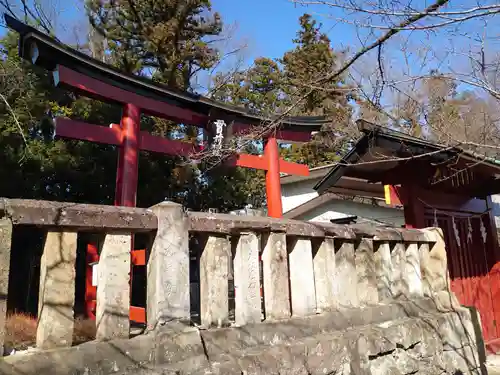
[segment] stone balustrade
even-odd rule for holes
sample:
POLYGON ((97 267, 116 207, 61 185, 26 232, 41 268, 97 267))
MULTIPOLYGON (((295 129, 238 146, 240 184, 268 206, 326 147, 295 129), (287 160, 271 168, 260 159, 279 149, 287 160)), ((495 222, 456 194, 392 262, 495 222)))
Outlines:
POLYGON ((199 306, 200 325, 205 328, 226 326, 230 324, 228 295, 230 269, 234 275, 235 295, 234 323, 239 326, 296 317, 304 317, 345 308, 367 307, 404 299, 432 298, 447 303, 439 294, 450 296, 447 272, 446 254, 442 233, 437 229, 412 230, 354 225, 315 224, 308 222, 273 219, 264 217, 185 212, 181 206, 170 202, 163 202, 149 209, 130 208, 50 202, 0 199, 0 340, 0 349, 3 341, 8 289, 9 263, 13 225, 41 225, 48 230, 41 262, 37 340, 39 349, 72 346, 76 249, 78 233, 84 231, 101 232, 105 237, 100 254, 97 294, 97 341, 129 337, 130 279, 130 251, 132 233, 150 232, 153 240, 147 259, 147 300, 146 311, 148 328, 153 329, 171 321, 190 322, 191 314, 190 251, 199 254, 199 301, 193 305, 199 306))

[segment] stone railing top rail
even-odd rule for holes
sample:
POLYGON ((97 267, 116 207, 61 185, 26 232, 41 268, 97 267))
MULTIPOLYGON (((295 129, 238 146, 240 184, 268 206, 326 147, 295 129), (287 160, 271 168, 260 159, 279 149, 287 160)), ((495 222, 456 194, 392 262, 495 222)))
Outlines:
MULTIPOLYGON (((31 225, 47 227, 62 227, 75 230, 124 230, 132 232, 146 232, 156 230, 158 226, 158 219, 151 209, 75 203, 34 200, 0 198, 0 216, 8 216, 15 225, 31 225)), ((367 238, 382 241, 435 242, 433 235, 426 231, 361 224, 353 225, 343 225, 327 223, 316 223, 285 219, 278 219, 255 216, 242 216, 196 212, 186 212, 189 223, 188 227, 190 231, 227 234, 236 234, 242 232, 283 232, 291 236, 312 237, 330 237, 346 239, 367 238)))
POLYGON ((47 227, 62 227, 74 230, 125 230, 133 232, 149 231, 157 229, 158 224, 156 215, 150 209, 111 206, 105 205, 83 204, 64 202, 45 201, 41 200, 13 199, 0 198, 0 217, 5 216, 10 218, 15 225, 31 225, 47 227))
POLYGON ((217 214, 197 212, 189 212, 190 227, 190 231, 217 233, 234 234, 242 232, 284 232, 289 235, 304 237, 330 237, 346 239, 367 238, 373 238, 374 240, 387 241, 430 242, 435 242, 436 240, 433 235, 425 231, 409 229, 366 225, 367 224, 345 225, 326 223, 314 222, 309 222, 287 219, 276 219, 267 217, 251 216, 240 216, 225 214, 217 214))

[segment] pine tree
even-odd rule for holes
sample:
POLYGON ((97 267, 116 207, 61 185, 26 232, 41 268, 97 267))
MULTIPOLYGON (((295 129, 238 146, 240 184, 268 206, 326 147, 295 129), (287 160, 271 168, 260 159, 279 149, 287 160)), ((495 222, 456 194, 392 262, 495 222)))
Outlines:
POLYGON ((114 188, 113 176, 108 171, 113 160, 109 153, 110 148, 100 149, 94 145, 83 142, 53 139, 54 132, 51 116, 58 113, 67 114, 72 112, 71 108, 57 105, 57 101, 65 97, 66 93, 53 87, 46 71, 21 60, 18 55, 18 34, 8 33, 0 43, 3 51, 0 61, 1 72, 0 91, 3 100, 0 106, 0 178, 3 182, 0 186, 0 196, 39 199, 101 203, 112 203, 112 196, 114 188))
MULTIPOLYGON (((296 48, 284 54, 283 58, 276 60, 263 57, 256 59, 250 68, 228 77, 221 74, 216 76, 214 84, 215 90, 213 97, 218 100, 240 106, 263 115, 270 115, 282 113, 299 98, 310 90, 310 82, 323 76, 335 69, 342 55, 333 50, 328 36, 320 31, 321 26, 306 13, 299 20, 300 28, 294 41, 296 48)), ((281 154, 285 159, 305 164, 312 167, 337 161, 345 151, 351 139, 345 129, 350 123, 352 109, 349 103, 352 95, 342 78, 315 91, 289 113, 293 115, 323 115, 331 120, 331 125, 318 134, 312 142, 300 145, 282 145, 281 154)), ((251 196, 259 191, 263 200, 264 182, 263 175, 251 170, 241 172, 245 176, 256 176, 249 179, 253 184, 241 184, 241 189, 248 189, 251 196)))
POLYGON ((214 85, 217 89, 213 94, 213 98, 219 101, 230 103, 237 106, 243 107, 255 113, 259 113, 264 116, 278 113, 281 107, 284 107, 286 103, 283 93, 283 73, 278 63, 270 58, 261 57, 254 60, 253 65, 245 71, 241 72, 237 72, 228 79, 222 74, 216 75, 214 85))
POLYGON ((281 60, 283 67, 286 83, 285 91, 292 100, 306 95, 312 88, 317 88, 301 102, 295 110, 296 115, 321 115, 338 118, 348 118, 350 114, 349 101, 352 95, 347 89, 343 76, 320 87, 315 87, 314 82, 334 71, 340 62, 342 54, 332 49, 330 40, 326 34, 321 31, 321 26, 309 14, 305 14, 299 18, 300 29, 297 33, 297 38, 293 40, 296 46, 293 50, 286 52, 281 60))
POLYGON ((309 14, 305 14, 299 18, 300 29, 297 33, 297 38, 292 41, 297 45, 293 50, 286 52, 280 61, 283 66, 284 78, 284 90, 290 104, 305 97, 294 109, 292 114, 299 115, 325 116, 332 122, 314 137, 313 141, 303 145, 296 145, 283 149, 283 154, 287 159, 306 164, 312 167, 327 164, 337 160, 346 150, 351 140, 352 131, 351 126, 352 107, 348 103, 355 97, 346 84, 344 76, 317 87, 314 82, 334 71, 340 63, 343 54, 334 50, 327 35, 321 31, 321 27, 309 14), (310 89, 314 89, 309 95, 310 89))
POLYGON ((169 86, 187 90, 191 89, 191 80, 198 71, 211 68, 219 59, 219 53, 205 37, 219 35, 222 30, 222 22, 218 13, 211 13, 211 4, 209 0, 131 0, 127 1, 101 0, 86 0, 86 6, 90 22, 94 28, 106 38, 113 60, 122 70, 133 73, 144 74, 153 71, 153 78, 169 86))

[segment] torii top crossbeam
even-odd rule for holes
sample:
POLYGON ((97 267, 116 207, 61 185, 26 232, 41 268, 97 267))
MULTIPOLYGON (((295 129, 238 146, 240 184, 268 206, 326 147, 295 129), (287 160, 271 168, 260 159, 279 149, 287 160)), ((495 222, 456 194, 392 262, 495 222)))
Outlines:
MULTIPOLYGON (((191 125, 205 127, 209 122, 211 112, 215 110, 225 115, 225 119, 235 121, 236 128, 260 124, 264 121, 271 121, 275 118, 265 118, 239 107, 232 106, 212 100, 206 97, 179 90, 175 90, 153 82, 146 78, 124 73, 113 67, 101 62, 67 46, 31 27, 8 15, 5 15, 7 26, 20 34, 20 44, 19 53, 21 57, 30 60, 33 64, 43 67, 48 70, 57 72, 59 66, 66 66, 79 73, 118 87, 141 96, 162 102, 162 108, 151 107, 146 105, 142 108, 145 113, 191 125)), ((308 133, 320 130, 321 126, 327 122, 325 117, 312 117, 287 117, 280 120, 280 128, 284 130, 293 131, 298 133, 283 132, 281 139, 293 141, 304 141, 305 137, 300 133, 308 133)), ((108 96, 102 96, 97 92, 93 94, 101 99, 109 100, 108 96)), ((123 98, 114 98, 118 102, 124 102, 123 98)))
POLYGON ((224 104, 202 96, 168 88, 162 85, 157 84, 146 78, 124 73, 110 66, 73 49, 8 15, 4 15, 7 25, 20 34, 19 53, 21 57, 52 72, 54 85, 64 87, 83 95, 104 101, 123 105, 122 123, 107 128, 66 119, 56 119, 56 136, 117 145, 120 146, 115 203, 119 205, 135 205, 137 185, 137 154, 141 150, 188 156, 190 152, 198 150, 195 145, 154 136, 140 130, 140 115, 144 113, 171 120, 184 124, 196 126, 211 132, 213 120, 221 120, 231 124, 232 134, 242 134, 264 124, 279 120, 278 130, 273 127, 261 135, 266 144, 263 157, 251 155, 237 155, 235 165, 266 170, 266 185, 269 216, 281 217, 282 213, 279 175, 281 171, 291 174, 308 174, 308 167, 279 159, 277 139, 295 142, 305 142, 310 140, 312 132, 318 131, 328 120, 323 117, 264 117, 241 108, 224 104))

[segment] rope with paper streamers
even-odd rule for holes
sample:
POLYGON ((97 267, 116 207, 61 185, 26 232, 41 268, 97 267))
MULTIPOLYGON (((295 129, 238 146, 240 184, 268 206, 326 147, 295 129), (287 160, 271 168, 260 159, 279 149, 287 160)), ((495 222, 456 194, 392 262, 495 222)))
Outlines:
POLYGON ((433 210, 434 214, 434 218, 433 227, 439 227, 438 219, 437 217, 438 213, 444 216, 451 217, 452 221, 453 234, 455 238, 456 244, 460 247, 462 247, 460 239, 460 235, 458 227, 455 219, 462 218, 467 218, 467 242, 472 244, 473 236, 472 238, 473 229, 471 221, 472 218, 478 218, 480 223, 480 232, 484 244, 487 240, 487 231, 483 221, 483 216, 491 211, 491 209, 488 209, 481 213, 475 214, 465 215, 461 215, 451 214, 445 211, 436 209, 436 208, 428 204, 424 201, 418 198, 420 202, 433 210))

